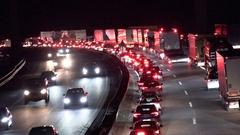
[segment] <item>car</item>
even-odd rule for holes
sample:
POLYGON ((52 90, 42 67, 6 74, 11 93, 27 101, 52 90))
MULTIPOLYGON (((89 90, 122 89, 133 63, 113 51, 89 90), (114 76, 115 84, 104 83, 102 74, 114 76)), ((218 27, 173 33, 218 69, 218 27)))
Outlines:
POLYGON ((149 82, 154 81, 151 76, 147 75, 142 75, 139 80, 138 82, 137 80, 137 83, 140 90, 140 86, 141 88, 143 86, 145 82, 149 82))
POLYGON ((141 97, 138 102, 139 104, 144 105, 152 104, 156 106, 157 109, 161 112, 162 112, 162 108, 160 102, 160 98, 156 95, 145 95, 141 97))
POLYGON ((159 81, 153 81, 149 80, 151 81, 145 81, 141 87, 140 88, 141 91, 146 90, 150 90, 148 91, 155 90, 161 92, 162 90, 162 85, 164 84, 157 82, 159 81))
POLYGON ((50 97, 49 94, 49 90, 47 86, 47 81, 45 79, 39 78, 31 78, 27 80, 26 81, 26 82, 24 86, 24 104, 26 104, 30 101, 36 101, 45 100, 46 106, 49 102, 50 97))
POLYGON ((133 130, 132 131, 131 130, 130 135, 160 135, 161 133, 160 128, 161 126, 159 122, 158 121, 150 120, 152 119, 148 120, 139 121, 133 124, 133 125, 134 126, 129 128, 133 130))
POLYGON ((66 93, 65 95, 64 93, 64 98, 63 103, 64 101, 64 107, 65 109, 70 107, 73 106, 77 106, 81 105, 86 106, 88 105, 88 100, 87 98, 88 92, 86 92, 82 89, 84 88, 70 88, 72 89, 68 89, 66 93))
POLYGON ((0 107, 0 121, 1 119, 0 124, 0 130, 1 128, 4 129, 8 130, 12 125, 12 115, 8 108, 6 107, 0 107))
POLYGON ((137 106, 135 111, 132 111, 133 115, 133 123, 135 123, 137 121, 145 119, 154 119, 158 121, 160 121, 160 113, 158 109, 157 109, 155 105, 154 105, 148 104, 150 105, 139 105, 137 106))
POLYGON ((70 53, 70 49, 68 48, 61 48, 63 49, 59 49, 56 54, 57 57, 64 57, 69 55, 70 53))
POLYGON ((83 66, 82 71, 82 75, 88 77, 92 77, 102 75, 104 74, 103 68, 99 67, 101 66, 99 65, 95 62, 89 62, 91 63, 87 63, 83 66))
POLYGON ((31 128, 31 129, 28 135, 58 135, 58 131, 56 129, 53 125, 47 125, 49 126, 45 125, 43 126, 35 127, 31 128))
POLYGON ((41 78, 44 79, 46 79, 48 83, 48 85, 53 84, 57 85, 56 84, 57 78, 57 74, 52 71, 43 71, 41 74, 41 78))

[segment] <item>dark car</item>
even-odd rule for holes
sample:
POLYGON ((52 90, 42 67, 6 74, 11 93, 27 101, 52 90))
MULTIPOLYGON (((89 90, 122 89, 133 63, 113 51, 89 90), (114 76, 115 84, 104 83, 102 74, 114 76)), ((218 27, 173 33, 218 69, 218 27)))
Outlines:
POLYGON ((64 108, 67 108, 71 106, 77 106, 81 105, 86 106, 88 105, 87 95, 89 94, 82 89, 84 88, 70 88, 72 89, 68 89, 66 94, 64 94, 64 108))
POLYGON ((145 81, 144 83, 140 88, 140 90, 151 90, 162 91, 162 83, 160 83, 157 81, 153 81, 149 80, 151 81, 145 81))
POLYGON ((45 100, 45 103, 48 104, 49 102, 49 89, 47 88, 47 84, 45 79, 39 78, 32 78, 27 80, 26 81, 26 82, 24 86, 24 103, 26 104, 30 101, 36 101, 45 100))
POLYGON ((9 129, 12 125, 12 115, 8 108, 6 107, 0 107, 0 121, 1 119, 0 124, 0 129, 9 129))
POLYGON ((160 129, 160 123, 156 121, 152 120, 148 120, 146 121, 139 121, 135 123, 134 123, 133 127, 131 127, 129 128, 133 130, 131 132, 130 135, 159 135, 161 134, 160 129))
POLYGON ((160 113, 158 109, 157 109, 155 105, 138 105, 135 111, 132 111, 133 115, 133 123, 135 123, 137 121, 145 119, 157 119, 155 120, 160 121, 160 113))
POLYGON ((52 71, 43 71, 41 74, 41 78, 44 79, 46 79, 48 83, 48 85, 55 84, 56 85, 57 78, 57 74, 52 71))
POLYGON ((103 75, 105 74, 105 71, 102 66, 101 66, 95 62, 89 62, 91 63, 87 63, 83 66, 82 71, 82 76, 91 77, 103 75))
POLYGON ((58 132, 54 126, 50 125, 51 126, 45 126, 33 127, 30 131, 28 135, 58 135, 58 132))

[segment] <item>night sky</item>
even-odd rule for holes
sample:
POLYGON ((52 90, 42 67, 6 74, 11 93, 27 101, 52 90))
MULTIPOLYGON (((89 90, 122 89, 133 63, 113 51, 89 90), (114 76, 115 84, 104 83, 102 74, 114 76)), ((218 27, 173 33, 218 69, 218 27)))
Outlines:
POLYGON ((4 2, 1 0, 0 19, 0 36, 9 34, 14 31, 23 35, 33 35, 42 30, 57 30, 70 29, 93 28, 115 28, 132 26, 147 25, 169 26, 182 28, 184 32, 210 32, 213 28, 213 24, 218 23, 234 24, 239 23, 240 17, 238 9, 239 5, 237 0, 193 0, 118 0, 100 0, 96 1, 90 0, 66 0, 62 1, 58 0, 7 0, 4 2))

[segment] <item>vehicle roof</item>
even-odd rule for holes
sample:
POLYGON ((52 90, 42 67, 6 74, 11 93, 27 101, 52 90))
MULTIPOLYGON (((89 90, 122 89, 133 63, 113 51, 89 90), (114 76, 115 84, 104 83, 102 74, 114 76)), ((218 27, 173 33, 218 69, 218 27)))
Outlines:
POLYGON ((84 92, 83 88, 71 88, 67 90, 67 93, 79 93, 83 94, 84 92))

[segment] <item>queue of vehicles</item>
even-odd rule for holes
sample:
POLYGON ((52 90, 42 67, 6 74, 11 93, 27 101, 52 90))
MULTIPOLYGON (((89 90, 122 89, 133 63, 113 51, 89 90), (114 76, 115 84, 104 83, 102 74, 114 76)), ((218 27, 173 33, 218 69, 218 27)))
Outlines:
POLYGON ((137 82, 136 82, 138 86, 138 90, 141 95, 138 100, 137 103, 138 103, 135 109, 131 112, 132 114, 133 119, 132 124, 130 135, 160 135, 161 133, 160 128, 162 125, 161 117, 162 113, 162 107, 160 102, 162 101, 162 95, 163 87, 162 89, 163 83, 162 70, 150 59, 143 55, 132 50, 129 50, 119 54, 119 56, 124 63, 135 70, 138 74, 140 78, 137 82))

